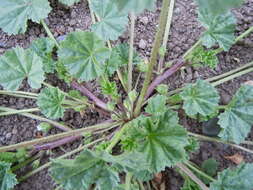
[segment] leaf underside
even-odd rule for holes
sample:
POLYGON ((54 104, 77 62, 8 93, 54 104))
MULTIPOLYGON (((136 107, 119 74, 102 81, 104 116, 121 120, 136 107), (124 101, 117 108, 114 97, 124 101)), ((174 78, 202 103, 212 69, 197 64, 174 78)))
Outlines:
POLYGON ((220 114, 218 123, 222 129, 219 135, 223 140, 228 141, 234 142, 238 144, 245 140, 249 133, 253 124, 253 87, 249 85, 243 85, 238 91, 232 99, 224 113, 220 114))
POLYGON ((0 3, 0 28, 5 32, 9 34, 16 34, 25 33, 25 32, 27 28, 27 23, 28 19, 32 20, 33 22, 40 23, 41 19, 42 19, 46 18, 51 10, 48 0, 1 0, 0 3))
POLYGON ((10 90, 17 90, 20 86, 24 79, 28 79, 28 84, 33 88, 40 88, 41 84, 44 80, 44 75, 42 59, 29 49, 25 50, 19 47, 13 49, 8 51, 3 55, 0 58, 0 83, 5 89, 10 90))

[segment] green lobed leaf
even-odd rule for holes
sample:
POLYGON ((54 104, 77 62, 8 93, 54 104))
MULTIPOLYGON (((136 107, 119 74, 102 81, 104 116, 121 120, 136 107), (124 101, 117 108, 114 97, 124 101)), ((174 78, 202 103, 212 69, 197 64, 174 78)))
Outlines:
POLYGON ((88 151, 90 150, 85 150, 73 160, 68 160, 58 159, 53 161, 50 171, 53 179, 65 189, 68 190, 88 190, 91 185, 96 184, 98 190, 104 190, 113 189, 118 186, 119 182, 119 177, 117 173, 104 161, 100 158, 98 156, 95 152, 88 151))
POLYGON ((91 7, 94 12, 99 16, 100 20, 96 23, 92 25, 92 31, 93 31, 105 41, 110 40, 117 40, 119 36, 123 34, 123 33, 126 29, 126 27, 128 24, 128 15, 123 13, 120 11, 118 11, 116 4, 111 0, 102 0, 104 1, 98 0, 92 0, 91 3, 91 7))
POLYGON ((65 5, 70 6, 71 6, 80 1, 81 0, 60 0, 58 1, 65 5))
POLYGON ((50 38, 39 38, 41 39, 34 40, 29 48, 33 51, 42 59, 43 63, 43 70, 47 73, 53 73, 55 69, 56 65, 56 64, 52 57, 52 52, 55 45, 54 41, 50 38))
POLYGON ((169 167, 175 165, 176 163, 184 161, 186 158, 186 152, 184 148, 188 145, 187 134, 186 130, 182 126, 178 124, 178 117, 176 113, 170 110, 169 110, 160 116, 157 122, 149 118, 143 118, 136 122, 138 125, 131 129, 133 131, 130 131, 131 139, 136 142, 137 148, 136 150, 143 154, 143 156, 148 164, 150 165, 150 171, 159 172, 167 166, 169 167))
POLYGON ((3 190, 9 190, 13 189, 16 184, 18 184, 18 182, 16 178, 15 174, 12 173, 10 167, 11 169, 11 164, 9 163, 1 162, 0 160, 0 189, 3 190))
POLYGON ((5 32, 9 34, 16 34, 25 33, 25 32, 27 28, 27 23, 28 19, 29 19, 37 23, 40 23, 41 19, 42 19, 46 18, 51 10, 48 0, 1 0, 0 3, 0 28, 5 32))
POLYGON ((216 15, 227 13, 229 10, 229 9, 238 7, 239 6, 245 1, 243 0, 209 0, 194 0, 196 1, 198 5, 200 10, 206 10, 211 14, 215 16, 216 15))
POLYGON ((112 81, 114 82, 112 82, 107 79, 101 79, 100 82, 100 84, 103 94, 106 95, 110 96, 113 100, 117 100, 119 97, 118 91, 117 87, 116 82, 112 81))
POLYGON ((249 133, 253 124, 253 87, 249 85, 243 85, 237 92, 228 106, 224 113, 220 114, 218 123, 222 129, 218 136, 222 138, 223 140, 228 141, 234 142, 238 144, 245 140, 249 133))
POLYGON ((155 95, 157 96, 153 97, 148 100, 148 104, 146 108, 145 107, 145 112, 149 113, 150 114, 156 118, 160 116, 161 115, 162 115, 167 111, 166 104, 167 97, 162 95, 155 95))
POLYGON ((87 81, 92 80, 104 74, 105 66, 105 62, 110 56, 110 52, 108 48, 106 48, 104 42, 100 39, 92 32, 77 31, 71 33, 67 35, 66 39, 61 42, 58 52, 59 59, 61 63, 63 63, 66 68, 71 75, 81 81, 87 81))
POLYGON ((243 163, 233 169, 227 169, 223 171, 218 174, 218 179, 210 184, 210 190, 252 190, 253 184, 253 164, 247 164, 243 163))
POLYGON ((36 53, 28 49, 25 50, 19 47, 17 47, 13 49, 8 51, 3 55, 0 58, 0 83, 5 89, 10 90, 17 90, 25 78, 26 79, 28 80, 28 84, 33 88, 40 88, 42 83, 44 79, 44 72, 42 68, 44 66, 40 57, 36 55, 36 53))
POLYGON ((203 116, 205 116, 212 115, 217 109, 219 101, 219 95, 216 89, 209 83, 203 80, 199 80, 194 84, 188 84, 180 94, 181 97, 184 101, 183 108, 188 116, 193 116, 199 113, 203 116))
POLYGON ((132 12, 134 12, 138 14, 143 12, 145 9, 153 11, 155 7, 156 0, 115 0, 116 5, 117 4, 119 11, 122 11, 127 13, 132 12))
POLYGON ((235 38, 234 34, 236 26, 236 20, 233 14, 230 12, 225 13, 225 14, 214 16, 205 10, 199 10, 199 20, 206 29, 206 30, 204 34, 201 39, 202 40, 202 44, 208 48, 210 48, 216 44, 217 43, 218 43, 220 47, 227 51, 229 50, 231 46, 235 43, 235 38))
POLYGON ((37 104, 41 110, 42 113, 47 117, 53 119, 55 119, 63 117, 65 109, 64 110, 63 104, 65 97, 63 93, 57 88, 44 88, 40 93, 37 102, 37 104))
POLYGON ((219 164, 215 159, 211 158, 208 158, 210 159, 204 161, 201 166, 202 170, 207 174, 210 176, 213 176, 211 177, 215 176, 216 172, 217 174, 217 171, 219 164))
POLYGON ((219 61, 217 55, 216 57, 217 51, 218 50, 206 50, 202 47, 204 46, 200 46, 199 48, 198 46, 188 58, 189 60, 193 65, 193 66, 202 66, 202 65, 199 65, 202 63, 203 65, 204 66, 207 66, 213 69, 218 65, 219 61))

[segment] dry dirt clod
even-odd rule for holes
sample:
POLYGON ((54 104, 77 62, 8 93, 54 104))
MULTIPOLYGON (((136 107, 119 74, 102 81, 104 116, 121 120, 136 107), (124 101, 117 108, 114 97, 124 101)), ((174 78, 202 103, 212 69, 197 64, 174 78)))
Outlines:
POLYGON ((238 165, 242 163, 244 161, 244 157, 241 155, 237 153, 231 156, 224 156, 225 159, 229 160, 238 165))
POLYGON ((147 42, 145 40, 141 39, 138 45, 140 49, 145 49, 147 46, 147 42))

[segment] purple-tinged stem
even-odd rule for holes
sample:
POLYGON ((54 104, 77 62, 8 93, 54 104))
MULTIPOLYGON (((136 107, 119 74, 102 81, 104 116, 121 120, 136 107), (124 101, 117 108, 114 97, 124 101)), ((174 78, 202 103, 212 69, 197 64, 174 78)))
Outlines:
POLYGON ((70 143, 82 137, 83 136, 73 136, 71 137, 67 137, 60 140, 58 140, 54 142, 47 143, 42 145, 36 145, 34 146, 34 150, 31 152, 35 153, 33 152, 38 152, 42 150, 48 150, 53 149, 60 146, 64 145, 68 143, 70 143))
POLYGON ((84 95, 88 97, 90 99, 99 107, 105 110, 108 110, 107 107, 106 103, 101 100, 95 96, 92 92, 90 92, 87 88, 75 81, 74 80, 71 84, 72 87, 78 90, 84 95))
POLYGON ((188 62, 186 62, 181 59, 179 60, 178 60, 176 64, 175 64, 161 75, 158 76, 150 85, 145 96, 145 99, 149 98, 149 96, 153 93, 154 89, 166 79, 171 76, 176 72, 183 66, 187 63, 188 62))

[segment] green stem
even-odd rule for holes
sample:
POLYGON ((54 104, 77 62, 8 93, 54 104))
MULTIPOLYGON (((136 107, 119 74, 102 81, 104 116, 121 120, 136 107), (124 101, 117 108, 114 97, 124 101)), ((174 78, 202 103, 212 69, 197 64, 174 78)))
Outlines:
MULTIPOLYGON (((231 146, 242 150, 249 153, 253 154, 253 151, 249 149, 243 147, 239 145, 234 144, 229 142, 224 141, 220 139, 206 136, 193 133, 189 132, 187 133, 191 136, 193 136, 197 138, 202 140, 216 142, 226 144, 231 146)), ((244 144, 249 143, 249 141, 248 141, 245 143, 244 142, 241 144, 244 144)))
MULTIPOLYGON (((38 108, 31 108, 29 109, 16 110, 4 112, 6 111, 3 112, 0 112, 0 116, 4 116, 17 114, 24 113, 34 112, 38 112, 41 110, 38 108)), ((0 109, 1 111, 1 107, 0 109)))
POLYGON ((183 163, 188 166, 188 167, 202 176, 211 181, 215 181, 215 179, 205 173, 194 166, 188 162, 183 163))
POLYGON ((131 180, 133 176, 133 174, 129 172, 128 172, 126 176, 125 183, 125 190, 131 190, 131 180))
POLYGON ((192 53, 195 49, 196 48, 201 44, 201 40, 200 39, 189 49, 188 50, 183 56, 184 61, 185 60, 189 57, 188 56, 192 54, 192 53))
MULTIPOLYGON (((172 21, 173 13, 175 2, 175 0, 170 0, 169 11, 168 13, 166 26, 163 40, 162 47, 163 49, 164 47, 166 53, 167 50, 167 44, 169 37, 170 30, 172 21)), ((158 69, 158 73, 162 73, 161 72, 163 68, 164 64, 165 53, 164 55, 161 55, 159 62, 158 69)))
MULTIPOLYGON (((82 146, 61 156, 60 156, 55 159, 62 159, 68 157, 77 153, 83 150, 84 149, 94 145, 99 142, 103 141, 106 138, 102 138, 98 139, 88 144, 82 146)), ((30 172, 24 176, 19 179, 19 180, 17 181, 22 182, 31 176, 49 167, 52 163, 52 161, 50 161, 36 169, 30 172)))
POLYGON ((134 12, 131 12, 130 15, 131 26, 130 29, 130 40, 129 53, 128 70, 128 94, 132 89, 132 82, 133 66, 133 60, 134 44, 134 39, 135 23, 135 16, 134 12))
POLYGON ((196 175, 187 167, 182 163, 178 163, 176 166, 188 176, 196 183, 200 186, 202 190, 209 190, 209 189, 196 175))
POLYGON ((15 94, 24 95, 38 97, 38 94, 29 92, 18 91, 14 91, 0 90, 0 94, 15 94))
POLYGON ((132 11, 130 14, 131 27, 130 28, 130 40, 129 53, 128 70, 128 94, 132 89, 132 82, 133 66, 133 60, 134 44, 134 39, 135 23, 135 15, 132 11))
MULTIPOLYGON (((53 125, 54 126, 64 131, 73 130, 67 126, 55 121, 53 121, 49 119, 39 116, 29 113, 19 113, 19 115, 20 115, 34 119, 44 122, 46 122, 53 125)), ((17 110, 5 107, 0 106, 0 111, 10 112, 13 111, 17 111, 17 110)))
POLYGON ((152 74, 154 69, 154 67, 157 62, 158 55, 159 49, 161 45, 162 40, 166 25, 167 17, 169 9, 168 9, 170 1, 171 0, 163 0, 159 22, 158 30, 156 34, 155 40, 153 46, 151 54, 150 62, 148 66, 148 70, 146 74, 142 89, 136 105, 136 107, 134 111, 134 116, 138 116, 141 110, 142 105, 145 98, 146 93, 152 78, 152 74))
POLYGON ((75 136, 79 136, 84 133, 88 133, 96 131, 96 130, 108 128, 118 124, 120 123, 104 123, 95 125, 92 126, 83 128, 69 131, 54 135, 52 135, 38 139, 27 141, 12 145, 1 147, 0 148, 0 152, 5 152, 7 151, 19 149, 19 148, 30 147, 37 144, 54 141, 55 140, 61 139, 65 137, 75 136))
POLYGON ((36 160, 42 155, 40 154, 33 156, 18 164, 11 168, 11 171, 14 172, 20 169, 36 160))
POLYGON ((247 69, 242 71, 234 74, 232 75, 219 80, 220 81, 213 82, 212 84, 213 86, 217 86, 221 84, 234 79, 235 78, 239 77, 248 73, 253 72, 253 68, 249 68, 247 69))
POLYGON ((249 62, 251 63, 248 63, 244 65, 241 66, 241 67, 234 69, 230 71, 214 77, 206 79, 206 81, 210 82, 219 80, 220 79, 224 78, 228 76, 238 72, 247 68, 253 66, 253 62, 249 62))
POLYGON ((115 145, 119 142, 124 134, 125 130, 129 127, 126 125, 124 126, 119 130, 121 131, 116 132, 116 133, 113 138, 110 144, 106 149, 105 151, 107 152, 111 152, 111 151, 115 145))
MULTIPOLYGON (((253 66, 253 62, 251 62, 249 63, 244 65, 239 68, 235 69, 230 71, 214 77, 205 80, 209 82, 215 86, 216 86, 223 83, 224 82, 226 82, 247 73, 251 72, 251 69, 253 68, 249 68, 248 67, 253 66), (243 70, 246 68, 248 68, 249 69, 243 70), (242 72, 239 72, 240 71, 242 72), (214 81, 216 82, 213 82, 214 81), (220 82, 221 81, 223 82, 220 82)), ((169 95, 173 95, 178 93, 183 90, 184 87, 183 87, 176 89, 169 92, 169 95)))
POLYGON ((236 38, 235 42, 237 42, 248 36, 252 31, 253 33, 253 26, 252 26, 244 32, 239 36, 236 38))
POLYGON ((57 47, 58 49, 60 47, 59 44, 51 32, 49 28, 43 19, 42 18, 41 23, 46 32, 50 39, 51 38, 52 39, 57 47))

